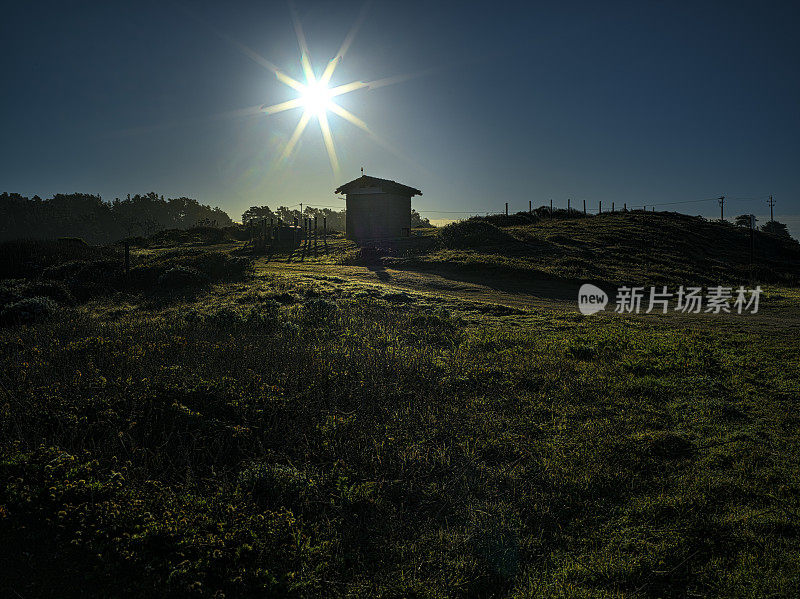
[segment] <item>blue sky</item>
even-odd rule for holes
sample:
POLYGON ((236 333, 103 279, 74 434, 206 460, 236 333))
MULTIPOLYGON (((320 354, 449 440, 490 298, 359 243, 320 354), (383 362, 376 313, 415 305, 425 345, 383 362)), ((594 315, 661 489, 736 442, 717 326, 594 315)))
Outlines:
MULTIPOLYGON (((269 115, 257 111, 236 116, 239 109, 286 101, 298 95, 240 49, 243 45, 299 80, 304 80, 290 6, 284 2, 145 2, 18 3, 4 10, 0 33, 4 41, 0 189, 32 196, 77 191, 101 194, 106 199, 151 191, 173 197, 184 195, 224 208, 235 220, 250 205, 343 205, 333 194, 334 187, 361 174, 360 169, 423 189, 414 206, 433 219, 459 217, 459 211, 501 211, 506 201, 513 211, 550 202, 565 207, 568 196, 579 206, 661 204, 727 196, 726 216, 751 212, 768 219, 767 196, 776 198, 775 215, 800 237, 800 44, 798 3, 626 2, 392 2, 295 2, 318 77, 362 11, 366 16, 349 51, 333 75, 332 85, 408 74, 414 76, 394 85, 356 91, 338 98, 341 105, 365 121, 383 145, 337 115, 328 116, 342 173, 335 177, 315 116, 287 161, 277 161, 301 114, 300 109, 269 115)), ((694 214, 719 215, 717 203, 712 201, 658 206, 694 214)))

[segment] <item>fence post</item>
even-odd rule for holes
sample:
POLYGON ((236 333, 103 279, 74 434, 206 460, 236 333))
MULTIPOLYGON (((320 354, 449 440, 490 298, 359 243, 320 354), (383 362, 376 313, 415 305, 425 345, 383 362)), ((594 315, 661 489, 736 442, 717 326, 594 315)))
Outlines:
POLYGON ((623 210, 625 212, 627 212, 627 207, 626 203, 624 203, 623 210))
POLYGON ((587 214, 586 205, 586 201, 584 198, 583 203, 583 210, 585 216, 587 214))
POLYGON ((553 201, 554 200, 550 199, 550 215, 552 218, 553 214, 553 201))
POLYGON ((323 216, 323 241, 326 242, 327 240, 327 227, 326 220, 327 220, 325 216, 323 216))
POLYGON ((612 213, 615 212, 615 205, 613 201, 612 202, 612 209, 611 211, 612 213))
POLYGON ((533 201, 529 200, 529 214, 533 213, 532 212, 532 202, 533 201))
POLYGON ((125 247, 125 272, 126 280, 128 276, 130 268, 130 247, 129 240, 126 239, 124 249, 125 247))
POLYGON ((508 216, 508 202, 506 202, 505 205, 505 215, 508 216))
POLYGON ((318 218, 315 214, 314 219, 314 246, 316 251, 317 245, 317 240, 318 236, 317 231, 318 233, 317 222, 317 218, 318 218))
POLYGON ((599 201, 598 215, 602 213, 602 201, 599 201))
POLYGON ((568 205, 567 212, 569 213, 571 210, 571 200, 572 199, 568 198, 568 205))

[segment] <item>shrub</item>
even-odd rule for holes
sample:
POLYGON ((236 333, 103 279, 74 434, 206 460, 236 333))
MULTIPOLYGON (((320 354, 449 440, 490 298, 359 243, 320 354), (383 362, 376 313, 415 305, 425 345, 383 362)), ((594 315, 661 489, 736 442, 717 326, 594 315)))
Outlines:
POLYGON ((25 283, 19 287, 19 292, 25 297, 45 297, 50 299, 61 305, 75 305, 75 299, 73 295, 65 284, 61 282, 43 280, 45 281, 34 281, 25 283))
POLYGON ((43 297, 48 298, 61 305, 73 305, 76 301, 65 284, 54 281, 28 281, 21 279, 11 279, 0 282, 0 307, 15 303, 23 299, 37 297, 43 297))
POLYGON ((183 266, 176 266, 171 268, 159 277, 158 282, 160 287, 175 290, 200 287, 208 282, 208 277, 203 273, 194 268, 183 266))
POLYGON ((278 503, 282 502, 293 503, 305 500, 313 496, 317 488, 317 481, 311 476, 290 465, 276 464, 267 464, 259 462, 254 462, 247 466, 239 473, 238 479, 240 491, 252 494, 254 499, 278 503))
POLYGON ((45 319, 57 310, 57 304, 47 297, 29 297, 7 305, 0 312, 0 324, 6 325, 23 324, 29 324, 33 322, 45 319))
POLYGON ((57 239, 57 244, 63 248, 68 249, 81 250, 88 247, 88 245, 82 238, 74 237, 62 237, 57 239))
POLYGON ((308 320, 315 321, 322 321, 330 318, 337 312, 337 307, 335 303, 321 298, 315 298, 303 304, 304 314, 308 320))
POLYGON ((473 217, 469 220, 478 221, 482 221, 499 227, 527 225, 537 223, 542 215, 543 209, 539 207, 534 213, 520 212, 508 215, 504 214, 494 214, 481 217, 473 217))
POLYGON ((114 287, 122 272, 122 263, 116 260, 75 260, 46 268, 42 274, 43 278, 64 282, 74 296, 80 299, 86 299, 99 293, 107 292, 114 287))
POLYGON ((160 287, 183 288, 200 286, 209 282, 237 279, 241 277, 249 264, 249 260, 245 258, 235 258, 220 252, 209 252, 201 250, 181 250, 167 252, 131 268, 128 284, 129 288, 144 290, 160 287), (172 269, 176 272, 168 274, 172 269))
POLYGON ((16 281, 11 280, 8 280, 0 282, 0 306, 4 306, 19 301, 22 297, 16 284, 16 281))
POLYGON ((0 278, 34 277, 48 267, 71 261, 82 261, 107 258, 117 255, 118 251, 113 248, 106 247, 90 246, 81 240, 73 238, 64 238, 56 240, 20 240, 0 242, 0 278))
POLYGON ((441 228, 438 232, 438 238, 443 245, 448 248, 463 248, 501 243, 513 241, 515 239, 496 226, 483 220, 469 219, 469 220, 452 223, 441 228))
POLYGON ((150 245, 163 246, 169 246, 181 244, 204 245, 210 245, 222 243, 230 241, 231 237, 227 229, 220 228, 209 226, 197 226, 187 229, 169 229, 163 230, 149 237, 147 241, 150 245))

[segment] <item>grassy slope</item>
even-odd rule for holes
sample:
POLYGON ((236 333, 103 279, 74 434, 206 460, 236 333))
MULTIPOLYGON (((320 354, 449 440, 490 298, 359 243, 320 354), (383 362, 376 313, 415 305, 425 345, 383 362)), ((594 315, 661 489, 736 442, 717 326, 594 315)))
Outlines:
POLYGON ((286 273, 247 278, 188 295, 119 295, 100 297, 33 326, 0 329, 0 538, 0 592, 26 596, 214 596, 314 595, 395 596, 792 596, 800 590, 797 516, 800 506, 797 398, 800 393, 796 338, 779 327, 717 327, 705 318, 686 325, 656 318, 584 317, 556 308, 498 317, 435 297, 393 293, 332 277, 286 273))
MULTIPOLYGON (((398 265, 405 263, 451 267, 458 265, 475 270, 487 269, 531 276, 553 276, 570 279, 594 279, 616 284, 691 284, 704 285, 735 284, 750 279, 750 237, 749 230, 732 225, 674 213, 616 212, 589 218, 563 219, 544 219, 533 225, 501 227, 506 238, 498 242, 488 239, 483 243, 444 243, 445 247, 408 259, 397 259, 390 261, 398 265)), ((768 234, 756 232, 754 246, 755 280, 795 284, 800 280, 800 245, 795 241, 785 241, 768 234)))

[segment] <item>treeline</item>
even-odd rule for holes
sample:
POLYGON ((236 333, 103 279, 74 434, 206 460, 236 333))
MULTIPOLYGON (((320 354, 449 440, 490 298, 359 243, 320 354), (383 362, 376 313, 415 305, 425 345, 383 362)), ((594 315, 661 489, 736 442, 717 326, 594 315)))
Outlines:
POLYGON ((287 224, 293 224, 295 218, 300 223, 302 218, 312 218, 317 217, 321 227, 323 218, 327 219, 326 223, 329 231, 345 231, 346 221, 346 214, 345 210, 336 211, 328 208, 318 209, 320 208, 305 207, 301 214, 300 210, 287 208, 289 207, 280 206, 274 211, 268 206, 253 206, 246 210, 242 215, 242 223, 246 225, 249 222, 273 219, 277 224, 278 219, 287 224))
POLYGON ((98 195, 76 193, 70 194, 57 194, 48 200, 35 196, 30 199, 19 194, 3 192, 0 196, 0 240, 23 239, 43 239, 65 237, 79 237, 92 244, 109 243, 127 237, 148 236, 165 229, 184 229, 201 225, 221 227, 233 224, 231 218, 221 209, 200 204, 197 200, 185 197, 167 199, 152 192, 107 202, 98 195))
MULTIPOLYGON (((778 221, 772 220, 767 222, 760 227, 761 231, 779 236, 780 237, 791 238, 787 225, 778 221)), ((742 214, 735 217, 735 224, 741 227, 757 229, 757 225, 758 219, 753 214, 742 214)))
MULTIPOLYGON (((345 231, 346 225, 346 210, 335 211, 328 208, 321 208, 305 207, 302 211, 281 206, 274 211, 268 206, 252 206, 242 214, 242 223, 246 224, 251 221, 259 221, 265 219, 273 219, 276 223, 279 218, 285 223, 292 224, 296 218, 300 223, 302 218, 318 218, 318 223, 321 223, 323 218, 327 219, 326 223, 329 231, 345 231)), ((433 227, 428 219, 422 217, 417 211, 412 209, 411 214, 411 228, 426 227, 433 227)))

